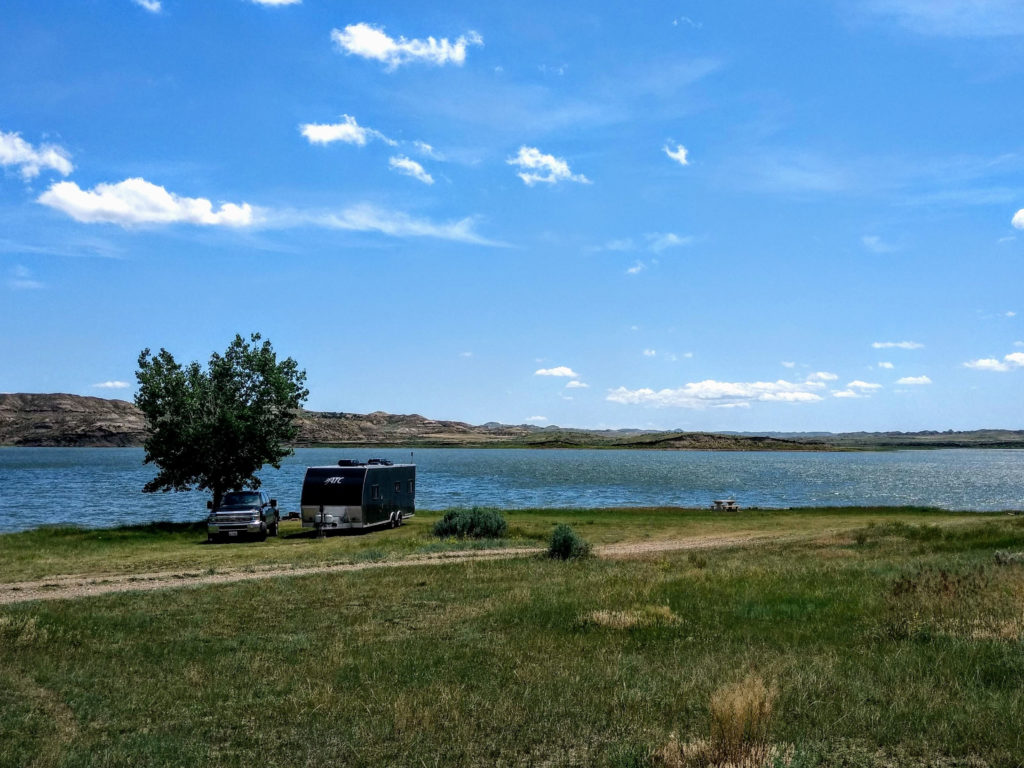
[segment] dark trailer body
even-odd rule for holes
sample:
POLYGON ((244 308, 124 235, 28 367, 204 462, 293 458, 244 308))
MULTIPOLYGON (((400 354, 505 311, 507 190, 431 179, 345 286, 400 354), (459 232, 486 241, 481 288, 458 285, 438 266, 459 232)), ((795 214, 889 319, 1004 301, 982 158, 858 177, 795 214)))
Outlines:
POLYGON ((366 462, 343 460, 336 465, 307 468, 302 489, 300 506, 303 527, 327 530, 360 529, 382 526, 398 527, 403 519, 415 514, 415 496, 416 466, 412 464, 397 464, 381 459, 371 459, 366 462))

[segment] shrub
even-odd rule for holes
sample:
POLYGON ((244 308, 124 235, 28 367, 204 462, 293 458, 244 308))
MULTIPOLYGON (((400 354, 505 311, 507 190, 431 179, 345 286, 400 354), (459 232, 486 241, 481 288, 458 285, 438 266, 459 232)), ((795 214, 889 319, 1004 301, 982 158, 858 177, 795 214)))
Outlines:
POLYGON ((490 508, 473 507, 472 509, 457 509, 446 512, 443 518, 435 523, 433 531, 435 536, 442 538, 452 537, 463 538, 503 538, 507 531, 507 524, 500 511, 490 508))
POLYGON ((565 560, 588 556, 591 546, 568 525, 563 523, 556 526, 552 534, 549 545, 548 553, 549 557, 565 560))
POLYGON ((1024 552, 1013 552, 1006 550, 997 550, 994 557, 996 565, 1011 565, 1024 563, 1024 552))

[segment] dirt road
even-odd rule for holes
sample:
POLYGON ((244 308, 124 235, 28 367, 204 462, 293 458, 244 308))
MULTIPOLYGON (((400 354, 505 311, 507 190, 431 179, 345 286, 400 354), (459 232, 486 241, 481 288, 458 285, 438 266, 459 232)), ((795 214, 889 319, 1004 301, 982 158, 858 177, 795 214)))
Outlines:
MULTIPOLYGON (((116 592, 133 592, 229 583, 277 577, 360 571, 364 570, 504 559, 535 556, 544 551, 540 548, 506 548, 500 549, 455 551, 405 557, 401 559, 305 567, 273 566, 218 572, 171 571, 113 575, 61 576, 42 580, 0 584, 0 605, 39 600, 74 599, 116 592)), ((616 558, 630 558, 681 550, 713 549, 762 543, 777 543, 820 537, 824 534, 819 531, 811 536, 804 534, 737 534, 615 544, 596 547, 595 552, 599 557, 616 558)))

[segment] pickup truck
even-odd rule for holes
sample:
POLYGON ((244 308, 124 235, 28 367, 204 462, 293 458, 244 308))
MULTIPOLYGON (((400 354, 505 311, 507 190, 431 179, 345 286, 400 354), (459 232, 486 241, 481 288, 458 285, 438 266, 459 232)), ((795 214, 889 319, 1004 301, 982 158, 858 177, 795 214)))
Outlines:
POLYGON ((223 497, 219 508, 214 511, 212 502, 208 502, 207 506, 211 511, 207 521, 208 540, 214 542, 244 536, 253 536, 263 542, 269 535, 277 537, 280 519, 276 499, 270 499, 266 492, 247 490, 226 493, 223 497))

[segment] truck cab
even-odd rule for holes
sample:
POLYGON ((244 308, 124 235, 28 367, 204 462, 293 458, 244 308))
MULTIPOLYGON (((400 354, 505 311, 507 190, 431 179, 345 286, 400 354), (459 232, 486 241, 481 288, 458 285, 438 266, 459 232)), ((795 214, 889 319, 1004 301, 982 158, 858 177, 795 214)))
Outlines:
POLYGON ((212 502, 208 502, 207 506, 211 511, 207 521, 208 540, 213 542, 246 536, 256 538, 260 541, 264 541, 268 535, 277 537, 280 519, 276 499, 271 499, 265 491, 253 490, 244 490, 225 493, 218 509, 214 510, 212 502))

